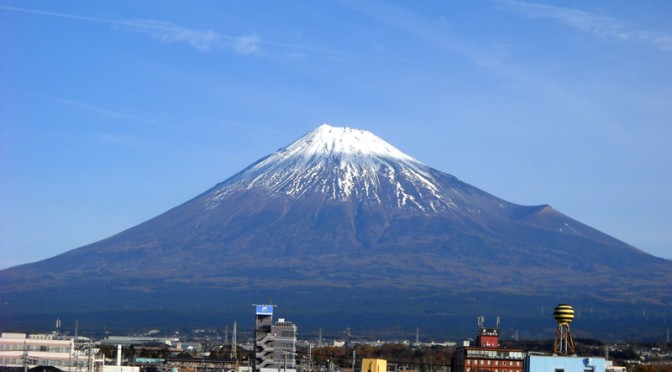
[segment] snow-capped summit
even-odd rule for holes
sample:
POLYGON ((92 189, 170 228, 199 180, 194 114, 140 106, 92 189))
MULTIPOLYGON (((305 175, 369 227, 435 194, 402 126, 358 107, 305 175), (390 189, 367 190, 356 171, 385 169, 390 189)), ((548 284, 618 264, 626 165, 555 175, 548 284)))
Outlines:
POLYGON ((368 131, 355 129, 347 127, 334 127, 327 124, 323 124, 288 146, 283 153, 284 156, 298 155, 311 157, 314 156, 340 156, 345 157, 349 155, 356 156, 373 156, 396 159, 400 161, 414 162, 418 161, 400 151, 385 141, 368 131))
POLYGON ((346 127, 333 127, 327 124, 323 124, 286 147, 259 161, 217 187, 208 202, 207 208, 216 207, 222 199, 238 191, 258 189, 270 196, 285 194, 295 198, 321 194, 325 200, 354 201, 381 204, 404 209, 409 208, 429 213, 453 207, 453 203, 447 195, 441 193, 429 168, 370 132, 346 127))

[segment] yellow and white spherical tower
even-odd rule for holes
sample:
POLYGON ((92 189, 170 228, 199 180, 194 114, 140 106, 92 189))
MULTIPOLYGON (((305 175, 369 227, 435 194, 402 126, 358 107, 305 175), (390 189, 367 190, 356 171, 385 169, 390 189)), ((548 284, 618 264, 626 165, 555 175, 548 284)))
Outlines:
POLYGON ((558 304, 554 311, 554 317, 558 325, 554 345, 554 349, 553 351, 554 355, 571 355, 575 354, 575 350, 569 324, 574 318, 574 310, 571 305, 565 304, 558 304))

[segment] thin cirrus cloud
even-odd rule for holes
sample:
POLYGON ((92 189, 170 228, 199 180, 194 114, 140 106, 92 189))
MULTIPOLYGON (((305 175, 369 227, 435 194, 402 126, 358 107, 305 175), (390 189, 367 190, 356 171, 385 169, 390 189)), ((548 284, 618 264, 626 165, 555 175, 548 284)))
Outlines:
POLYGON ((239 54, 250 54, 258 52, 260 40, 257 35, 235 36, 230 36, 224 35, 208 30, 204 30, 192 29, 178 26, 168 22, 152 20, 135 20, 123 22, 123 25, 137 31, 148 35, 154 39, 166 43, 185 43, 201 52, 205 52, 217 49, 227 49, 239 54))
POLYGON ((84 21, 110 24, 128 29, 148 35, 155 40, 165 43, 185 43, 202 53, 213 50, 228 50, 240 55, 258 53, 261 40, 257 35, 229 36, 220 34, 210 30, 202 30, 183 27, 168 22, 153 20, 118 20, 112 19, 38 10, 0 5, 0 10, 84 21))
POLYGON ((558 7, 544 4, 528 3, 511 0, 501 0, 497 2, 508 10, 526 17, 551 19, 561 24, 598 37, 622 41, 635 41, 650 44, 663 51, 672 52, 672 34, 641 29, 635 27, 627 22, 614 18, 574 9, 558 7))
MULTIPOLYGON (((189 28, 158 20, 121 20, 31 9, 0 5, 0 10, 83 21, 108 24, 127 30, 147 35, 151 38, 165 44, 180 43, 186 44, 200 52, 229 51, 238 55, 247 55, 260 54, 262 46, 291 50, 302 52, 308 52, 332 56, 355 57, 373 59, 384 59, 389 61, 389 57, 375 54, 366 54, 308 46, 263 40, 257 34, 251 34, 239 36, 224 35, 213 31, 189 28)), ((402 62, 425 63, 417 61, 396 60, 402 62)), ((298 53, 298 57, 303 59, 303 54, 298 53)))

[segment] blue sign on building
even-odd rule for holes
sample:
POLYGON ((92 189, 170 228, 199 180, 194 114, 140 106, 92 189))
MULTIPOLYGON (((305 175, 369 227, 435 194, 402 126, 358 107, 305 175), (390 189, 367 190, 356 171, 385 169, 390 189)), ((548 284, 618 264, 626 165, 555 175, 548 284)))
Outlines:
POLYGON ((272 315, 273 313, 273 306, 271 305, 256 305, 256 314, 259 315, 272 315))

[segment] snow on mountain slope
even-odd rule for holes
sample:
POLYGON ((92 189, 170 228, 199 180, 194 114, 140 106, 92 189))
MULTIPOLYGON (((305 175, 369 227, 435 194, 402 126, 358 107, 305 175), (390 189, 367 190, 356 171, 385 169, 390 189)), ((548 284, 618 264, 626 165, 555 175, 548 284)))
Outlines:
POLYGON ((402 152, 378 137, 367 131, 323 124, 286 147, 259 161, 216 187, 208 199, 206 208, 215 208, 227 197, 236 192, 254 189, 260 189, 269 196, 284 194, 297 199, 318 193, 326 200, 348 201, 353 200, 405 209, 415 209, 429 214, 455 208, 455 204, 447 194, 441 190, 429 167, 402 152))

